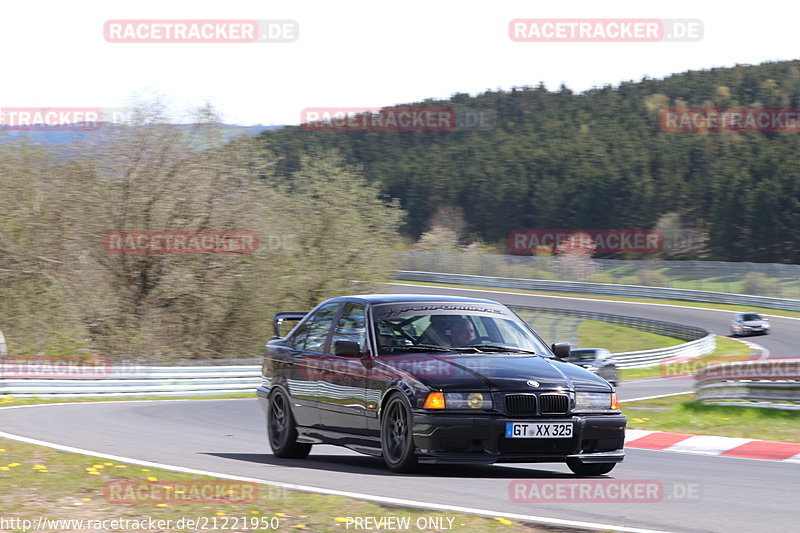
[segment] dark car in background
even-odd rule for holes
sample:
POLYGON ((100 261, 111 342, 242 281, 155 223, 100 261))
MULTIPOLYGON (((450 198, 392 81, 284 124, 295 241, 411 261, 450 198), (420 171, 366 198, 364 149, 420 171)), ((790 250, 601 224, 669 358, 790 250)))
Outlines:
POLYGON ((616 387, 618 383, 618 370, 612 354, 608 349, 602 348, 582 348, 572 350, 568 359, 569 362, 585 368, 601 377, 616 387))
POLYGON ((768 320, 757 313, 753 312, 744 312, 742 313, 737 313, 730 323, 730 328, 732 336, 740 336, 760 334, 768 334, 770 329, 770 325, 768 320))
POLYGON ((526 323, 504 305, 489 300, 413 294, 409 295, 359 295, 329 299, 307 313, 279 313, 276 318, 276 338, 267 344, 263 367, 263 382, 257 392, 266 414, 268 440, 275 457, 300 458, 307 456, 314 444, 335 444, 381 458, 395 472, 413 471, 420 463, 562 462, 578 475, 603 475, 622 460, 626 418, 619 410, 614 389, 598 375, 565 361, 569 356, 569 344, 546 345, 526 323), (280 322, 300 318, 300 322, 284 337, 280 332, 280 322))

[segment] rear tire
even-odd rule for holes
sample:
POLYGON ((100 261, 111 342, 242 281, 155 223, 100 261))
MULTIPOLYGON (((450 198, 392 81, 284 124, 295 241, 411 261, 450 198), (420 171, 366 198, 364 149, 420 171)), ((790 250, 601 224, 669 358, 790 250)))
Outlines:
POLYGON ((282 390, 277 390, 270 395, 267 417, 267 430, 269 443, 275 456, 279 458, 305 458, 310 452, 312 444, 296 442, 298 435, 287 395, 282 390))
POLYGON ((403 396, 395 395, 388 400, 381 422, 381 437, 382 455, 385 463, 390 470, 397 473, 404 473, 413 472, 418 466, 418 459, 415 453, 411 422, 412 418, 410 406, 403 396))
POLYGON ((579 476, 600 476, 609 473, 616 465, 616 463, 593 463, 585 464, 576 459, 567 459, 567 465, 573 473, 579 476))

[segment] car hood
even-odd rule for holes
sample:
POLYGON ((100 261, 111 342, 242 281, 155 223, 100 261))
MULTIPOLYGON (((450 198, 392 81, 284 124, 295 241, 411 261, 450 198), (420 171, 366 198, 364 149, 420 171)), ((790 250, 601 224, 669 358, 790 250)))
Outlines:
POLYGON ((430 387, 443 390, 484 390, 488 389, 506 391, 557 390, 610 391, 611 387, 601 378, 585 369, 570 363, 531 354, 491 353, 493 354, 465 354, 454 356, 438 354, 408 354, 393 356, 385 356, 378 359, 387 368, 407 374, 430 387), (539 385, 534 387, 527 383, 532 380, 539 385))
POLYGON ((768 321, 764 320, 751 320, 749 321, 743 321, 742 324, 748 326, 752 327, 756 327, 768 325, 768 321))

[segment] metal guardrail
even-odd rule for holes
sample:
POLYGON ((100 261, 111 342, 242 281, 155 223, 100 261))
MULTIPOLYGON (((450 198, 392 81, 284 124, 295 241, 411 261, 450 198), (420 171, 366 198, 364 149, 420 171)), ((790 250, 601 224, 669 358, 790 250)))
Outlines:
POLYGON ((571 293, 679 300, 719 303, 795 311, 800 311, 800 300, 694 290, 630 285, 511 278, 414 271, 395 271, 394 275, 396 280, 430 282, 498 288, 571 293))
POLYGON ((715 335, 711 332, 698 327, 636 317, 596 312, 541 307, 519 306, 508 306, 525 319, 525 315, 549 315, 566 316, 591 320, 597 320, 637 329, 661 335, 665 335, 689 341, 685 343, 668 347, 648 350, 612 354, 618 368, 643 368, 657 365, 666 360, 683 360, 693 358, 713 352, 716 346, 715 335))
POLYGON ((739 403, 736 405, 762 405, 772 407, 782 407, 779 403, 800 403, 800 359, 781 359, 777 360, 749 361, 730 362, 707 366, 697 371, 695 389, 699 400, 710 403, 747 402, 746 404, 739 403))
POLYGON ((254 390, 261 382, 261 367, 256 365, 178 367, 153 367, 124 365, 111 367, 105 375, 99 375, 95 372, 91 378, 37 378, 34 372, 30 377, 17 377, 0 379, 0 396, 58 398, 119 396, 185 396, 226 394, 254 390))

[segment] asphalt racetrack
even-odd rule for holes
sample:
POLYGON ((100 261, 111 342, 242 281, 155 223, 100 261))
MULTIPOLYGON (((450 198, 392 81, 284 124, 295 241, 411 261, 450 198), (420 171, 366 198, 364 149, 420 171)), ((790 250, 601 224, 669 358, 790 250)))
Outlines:
MULTIPOLYGON (((539 480, 575 479, 566 467, 558 464, 522 464, 481 467, 457 466, 430 466, 418 475, 389 474, 380 460, 333 446, 315 446, 307 460, 274 459, 267 444, 264 415, 255 399, 229 400, 84 403, 0 409, 1 436, 19 436, 103 454, 223 474, 359 494, 541 518, 565 519, 610 526, 662 531, 699 532, 791 531, 797 529, 797 488, 800 477, 800 464, 636 449, 628 450, 627 459, 605 478, 622 481, 655 479, 664 485, 663 500, 646 503, 524 503, 512 501, 508 490, 514 480, 539 480)), ((698 325, 726 336, 730 312, 498 293, 392 284, 392 292, 436 292, 489 298, 512 304, 588 309, 698 325)), ((791 347, 800 345, 800 323, 796 320, 772 318, 774 334, 752 339, 770 350, 770 357, 798 356, 791 347)), ((691 382, 684 380, 643 380, 620 385, 623 399, 691 390, 691 382)))

